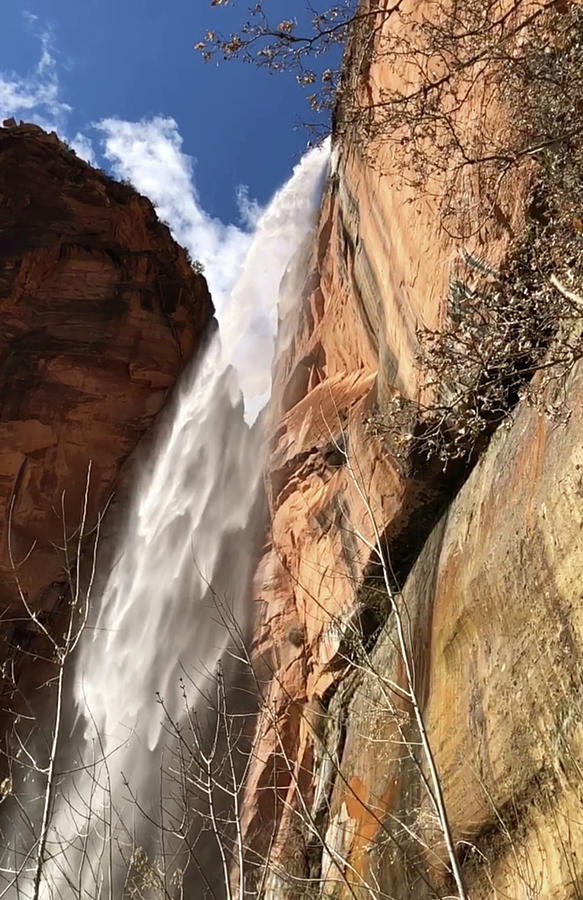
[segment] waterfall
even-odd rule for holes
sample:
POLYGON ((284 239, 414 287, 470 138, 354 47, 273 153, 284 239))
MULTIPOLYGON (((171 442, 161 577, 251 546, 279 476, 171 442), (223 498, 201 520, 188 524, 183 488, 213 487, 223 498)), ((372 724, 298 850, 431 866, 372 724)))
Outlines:
MULTIPOLYGON (((95 614, 81 640, 75 665, 73 694, 76 707, 76 735, 67 762, 73 773, 64 779, 53 810, 49 844, 53 858, 44 866, 42 898, 124 897, 123 879, 132 842, 145 846, 156 842, 153 823, 136 813, 135 797, 153 820, 160 803, 159 770, 166 734, 156 692, 163 697, 166 714, 179 721, 184 709, 179 684, 183 672, 194 687, 202 686, 223 656, 230 637, 215 609, 215 596, 226 597, 237 623, 244 631, 251 623, 249 588, 255 562, 253 517, 261 492, 264 458, 261 409, 269 398, 274 340, 277 331, 280 285, 285 284, 282 315, 289 313, 305 279, 299 251, 312 233, 328 159, 328 147, 311 150, 296 167, 290 180, 275 196, 261 218, 217 331, 204 351, 187 369, 173 398, 166 425, 136 487, 125 531, 108 574, 100 573, 102 587, 95 614)), ((32 897, 31 879, 23 876, 9 896, 32 897)))

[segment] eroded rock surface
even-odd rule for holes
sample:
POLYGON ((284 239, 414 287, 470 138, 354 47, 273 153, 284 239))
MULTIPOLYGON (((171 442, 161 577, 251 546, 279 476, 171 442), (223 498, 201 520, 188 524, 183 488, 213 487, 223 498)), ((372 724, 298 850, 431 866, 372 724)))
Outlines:
POLYGON ((63 589, 65 564, 62 549, 65 532, 72 541, 80 523, 88 468, 91 463, 86 526, 92 529, 111 492, 118 470, 153 420, 182 369, 200 345, 212 317, 212 306, 204 279, 193 272, 184 251, 175 244, 167 228, 158 221, 151 204, 128 186, 116 183, 75 156, 56 137, 28 124, 0 129, 0 519, 2 523, 0 601, 4 618, 17 623, 4 629, 5 655, 29 641, 31 624, 23 614, 8 550, 9 518, 13 559, 20 583, 31 609, 49 615, 63 589))
MULTIPOLYGON (((568 424, 558 427, 527 405, 518 410, 510 428, 501 430, 429 538, 406 583, 402 597, 410 618, 411 649, 428 732, 442 782, 455 839, 469 843, 463 856, 471 898, 492 896, 492 883, 504 896, 517 897, 528 887, 533 897, 576 897, 581 874, 580 771, 583 713, 581 690, 582 656, 581 530, 583 526, 581 393, 583 369, 580 365, 571 373, 566 390, 572 414, 568 424)), ((405 685, 391 618, 372 655, 372 664, 345 710, 346 741, 340 765, 344 778, 335 780, 329 838, 368 879, 375 869, 386 891, 396 897, 425 897, 427 889, 419 873, 434 875, 444 854, 443 840, 417 768, 402 752, 404 732, 417 742, 407 704, 385 690, 390 682, 405 685), (405 857, 390 846, 389 832, 408 845, 405 857)))
MULTIPOLYGON (((458 896, 447 875, 443 836, 407 744, 419 746, 403 691, 403 667, 390 614, 379 640, 376 632, 389 603, 372 556, 378 539, 387 548, 404 598, 418 693, 435 756, 470 897, 576 897, 581 883, 581 838, 575 812, 579 802, 581 590, 579 455, 583 422, 578 412, 560 428, 527 405, 519 407, 511 430, 500 433, 447 512, 442 511, 460 487, 429 466, 405 467, 370 421, 396 395, 415 399, 428 388, 417 362, 417 327, 441 327, 452 277, 458 277, 461 250, 497 268, 523 225, 530 174, 528 164, 516 170, 511 191, 501 192, 492 215, 482 216, 479 181, 470 173, 464 188, 476 211, 476 221, 450 219, 442 229, 444 195, 404 179, 393 147, 382 148, 373 165, 348 138, 337 143, 299 323, 275 376, 271 459, 266 479, 272 522, 267 549, 256 577, 257 619, 254 655, 265 688, 265 711, 260 720, 244 810, 246 837, 260 855, 270 852, 267 895, 272 899, 305 896, 420 898, 458 896), (372 652, 374 675, 362 672, 362 659, 351 650, 351 633, 357 633, 361 652, 372 652)), ((395 73, 374 62, 366 78, 372 101, 395 82, 395 73)), ((579 369, 571 377, 565 402, 575 411, 582 376, 579 369)), ((479 86, 467 126, 476 127, 484 97, 479 86)), ((489 110, 488 126, 503 129, 499 109, 489 110)))
MULTIPOLYGON (((362 617, 371 567, 371 548, 379 534, 393 549, 399 576, 418 552, 448 488, 435 469, 413 474, 392 456, 389 446, 372 425, 377 410, 397 394, 415 399, 424 383, 416 362, 418 325, 437 327, 447 296, 450 261, 459 255, 460 243, 446 237, 438 226, 437 202, 416 196, 392 178, 389 168, 383 176, 368 166, 354 149, 339 147, 339 163, 324 197, 319 236, 295 337, 280 362, 274 386, 274 409, 280 404, 280 416, 273 425, 273 447, 266 481, 272 516, 270 544, 257 575, 258 617, 255 655, 272 679, 269 698, 279 712, 288 761, 283 763, 282 784, 290 765, 310 783, 314 741, 310 728, 301 727, 302 711, 329 699, 342 679, 343 633, 362 617)), ((267 729, 251 778, 245 824, 261 835, 270 803, 255 804, 259 789, 269 784, 274 763, 281 754, 275 729, 267 729)), ((510 235, 494 223, 490 235, 493 258, 500 257, 510 235)), ((288 772, 289 802, 298 791, 288 772)), ((360 624, 374 631, 378 618, 360 624)), ((289 846, 284 823, 281 841, 289 846)), ((516 219, 520 215, 513 198, 516 219)))

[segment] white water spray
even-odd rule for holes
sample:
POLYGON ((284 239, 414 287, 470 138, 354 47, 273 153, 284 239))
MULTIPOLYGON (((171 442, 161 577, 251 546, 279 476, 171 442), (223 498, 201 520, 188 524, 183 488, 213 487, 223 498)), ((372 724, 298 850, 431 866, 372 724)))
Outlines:
MULTIPOLYGON (((148 809, 158 790, 159 751, 165 741, 161 712, 154 699, 159 691, 172 718, 181 717, 180 675, 186 669, 195 681, 199 673, 212 672, 223 655, 229 636, 215 615, 213 594, 225 594, 242 629, 250 623, 248 588, 255 560, 250 522, 259 494, 265 458, 260 423, 251 428, 244 421, 241 396, 243 392, 246 420, 252 424, 269 396, 279 290, 285 275, 286 306, 290 306, 289 292, 301 289, 305 273, 285 271, 312 230, 328 159, 328 147, 310 150, 263 214, 226 308, 222 310, 220 335, 213 337, 201 360, 185 374, 174 402, 173 420, 137 490, 126 533, 103 590, 97 617, 83 637, 76 668, 75 691, 78 714, 85 719, 85 746, 79 755, 85 764, 99 734, 99 755, 107 759, 107 781, 93 773, 81 773, 56 805, 51 830, 51 846, 62 848, 44 873, 43 898, 121 896, 119 881, 109 884, 103 840, 98 851, 91 849, 106 817, 103 811, 110 803, 122 828, 131 838, 135 808, 127 799, 125 777, 148 809), (79 840, 82 845, 84 875, 79 876, 79 840), (82 895, 71 886, 81 884, 82 895)), ((124 838, 108 836, 110 845, 124 838)), ((19 896, 31 896, 28 886, 19 896)))

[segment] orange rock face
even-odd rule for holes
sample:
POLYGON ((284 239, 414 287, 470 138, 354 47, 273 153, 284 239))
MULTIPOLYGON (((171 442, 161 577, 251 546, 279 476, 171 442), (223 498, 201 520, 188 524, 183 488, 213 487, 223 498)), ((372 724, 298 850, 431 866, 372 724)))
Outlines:
MULTIPOLYGON (((167 228, 159 223, 150 202, 81 161, 56 138, 31 125, 0 128, 0 516, 2 534, 0 548, 0 604, 5 618, 18 617, 19 603, 8 548, 9 519, 12 553, 23 592, 34 610, 51 610, 63 579, 63 554, 56 549, 78 529, 89 463, 91 468, 87 522, 91 527, 111 492, 119 468, 153 420, 182 369, 199 346, 212 317, 212 306, 204 279, 193 273, 184 251, 175 244, 167 228)), ((11 651, 12 628, 2 633, 11 651)))
MULTIPOLYGON (((575 898, 582 871, 583 827, 575 811, 580 805, 579 761, 583 743, 581 671, 583 656, 583 632, 581 595, 583 504, 581 491, 583 414, 579 399, 583 381, 583 368, 579 362, 564 384, 572 415, 566 425, 557 427, 526 405, 518 408, 511 427, 500 431, 428 539, 405 584, 401 604, 406 608, 419 697, 455 840, 475 850, 460 854, 468 893, 472 900, 499 896, 549 898, 575 898)), ((380 883, 388 895, 402 899, 427 897, 427 879, 444 891, 452 888, 438 876, 446 857, 443 838, 421 778, 427 764, 416 765, 403 751, 406 735, 419 746, 407 703, 385 689, 390 683, 405 685, 393 619, 389 618, 371 657, 371 664, 342 711, 346 734, 339 765, 343 777, 334 776, 326 841, 352 868, 349 882, 380 883)), ((333 896, 352 896, 346 887, 333 896)))
MULTIPOLYGON (((418 364, 417 327, 438 328, 443 319, 449 284, 463 248, 497 266, 523 222, 529 168, 517 171, 513 191, 499 198, 499 209, 471 229, 442 228, 445 194, 416 186, 397 169, 394 147, 381 148, 373 166, 353 143, 344 139, 333 149, 334 168, 324 197, 318 235, 296 332, 278 366, 274 382, 272 448, 266 480, 271 514, 270 540, 256 578, 258 602, 254 652, 258 668, 266 682, 266 711, 260 721, 244 811, 244 822, 249 842, 263 854, 270 842, 273 872, 268 881, 274 897, 299 897, 297 880, 328 875, 332 887, 325 896, 341 896, 339 872, 315 837, 332 783, 339 799, 335 813, 350 819, 363 791, 369 791, 378 817, 400 802, 396 784, 375 778, 375 729, 367 731, 367 746, 358 743, 359 766, 352 759, 347 771, 354 780, 351 790, 323 764, 318 725, 334 730, 333 721, 348 704, 356 679, 348 676, 350 633, 356 627, 365 640, 387 613, 369 614, 377 576, 374 548, 379 542, 388 549, 400 585, 435 523, 447 489, 437 469, 405 470, 370 424, 375 410, 396 395, 417 399, 426 386, 418 364)), ((394 82, 394 73, 380 62, 369 69, 367 85, 373 100, 394 82)), ((354 824, 365 847, 379 832, 377 820, 354 824)), ((384 743, 400 738, 389 712, 378 732, 384 743)), ((338 724, 337 741, 328 752, 337 765, 349 725, 338 724)), ((351 850, 348 837, 333 835, 330 839, 340 858, 351 850)), ((469 117, 475 122, 483 97, 479 92, 469 117)), ((398 662, 388 677, 400 681, 398 662)), ((362 885, 352 896, 371 896, 362 885)), ((356 744, 360 727, 357 722, 351 744, 356 744)), ((348 861, 360 868, 357 856, 348 861)), ((415 664, 427 665, 422 655, 415 664)))
MULTIPOLYGON (((274 407, 280 402, 282 415, 273 426, 273 447, 266 481, 272 516, 271 544, 258 575, 258 616, 256 653, 273 673, 270 697, 285 718, 290 705, 298 709, 298 719, 287 749, 296 766, 308 750, 310 735, 305 733, 306 747, 300 747, 299 713, 305 704, 322 697, 337 683, 340 635, 360 609, 359 593, 371 562, 371 547, 378 536, 399 549, 399 566, 404 568, 423 538, 439 500, 440 487, 434 476, 406 474, 371 427, 370 418, 376 406, 397 393, 415 398, 422 384, 416 363, 418 325, 437 326, 447 292, 449 261, 460 248, 438 230, 436 208, 425 199, 416 200, 392 183, 390 174, 382 176, 368 168, 355 152, 340 148, 340 165, 326 193, 310 283, 317 286, 307 294, 293 342, 279 365, 274 388, 274 407)), ((275 744, 258 752, 267 769, 272 765, 276 750, 275 744)), ((260 765, 253 772, 260 783, 262 775, 260 765)), ((503 246, 505 236, 498 234, 498 246, 503 246)), ((266 742, 277 740, 270 730, 266 742)))

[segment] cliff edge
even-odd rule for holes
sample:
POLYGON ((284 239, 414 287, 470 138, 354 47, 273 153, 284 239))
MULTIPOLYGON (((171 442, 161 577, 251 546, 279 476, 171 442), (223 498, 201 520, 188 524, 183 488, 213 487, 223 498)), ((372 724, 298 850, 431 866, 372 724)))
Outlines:
POLYGON ((359 4, 375 23, 366 42, 357 30, 346 52, 334 157, 297 328, 275 374, 271 452, 266 479, 272 525, 256 581, 257 613, 253 656, 264 688, 243 814, 245 837, 257 859, 270 859, 261 876, 269 898, 299 897, 579 897, 583 875, 583 835, 577 814, 583 710, 581 691, 581 415, 581 294, 564 288, 581 277, 581 147, 540 138, 560 103, 571 109, 565 91, 582 18, 571 4, 498 6, 478 52, 475 42, 485 26, 474 3, 461 13, 456 4, 359 4), (442 45, 409 57, 419 34, 442 45), (553 92, 530 80, 552 64, 553 92), (501 355, 488 355, 493 335, 501 355))
MULTIPOLYGON (((81 160, 56 137, 33 125, 8 123, 0 131, 0 444, 0 603, 4 620, 12 623, 3 629, 3 661, 21 660, 34 638, 35 624, 22 608, 21 591, 31 610, 47 623, 57 613, 67 580, 64 546, 75 547, 87 488, 86 529, 92 529, 110 497, 118 471, 160 409, 184 366, 199 348, 214 312, 204 278, 194 273, 184 250, 176 245, 167 227, 158 221, 151 203, 129 186, 117 183, 81 160)), ((7 708, 18 676, 9 661, 4 667, 7 708)))

